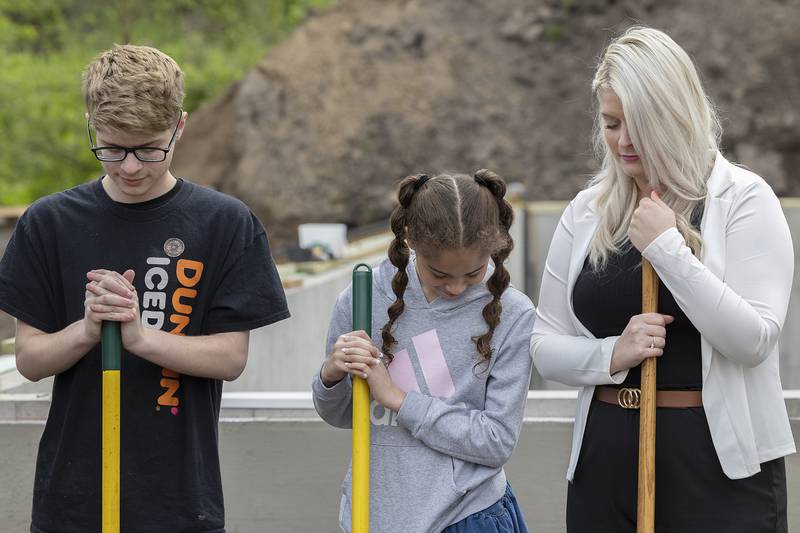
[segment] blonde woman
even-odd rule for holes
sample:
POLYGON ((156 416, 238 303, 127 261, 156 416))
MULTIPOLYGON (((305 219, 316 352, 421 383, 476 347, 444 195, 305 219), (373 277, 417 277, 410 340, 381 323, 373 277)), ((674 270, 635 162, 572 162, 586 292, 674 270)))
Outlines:
POLYGON ((635 532, 639 411, 635 410, 641 363, 647 357, 658 357, 656 531, 685 533, 715 531, 750 533, 787 531, 784 456, 795 451, 778 373, 778 339, 785 319, 793 276, 793 252, 788 227, 775 194, 762 178, 731 163, 718 150, 719 124, 690 58, 669 36, 655 29, 636 27, 614 40, 603 54, 591 88, 598 104, 595 141, 603 162, 600 171, 566 208, 553 238, 547 260, 532 341, 533 361, 543 377, 580 388, 568 478, 567 528, 569 532, 635 532), (641 256, 650 261, 660 278, 659 313, 641 314, 641 256))

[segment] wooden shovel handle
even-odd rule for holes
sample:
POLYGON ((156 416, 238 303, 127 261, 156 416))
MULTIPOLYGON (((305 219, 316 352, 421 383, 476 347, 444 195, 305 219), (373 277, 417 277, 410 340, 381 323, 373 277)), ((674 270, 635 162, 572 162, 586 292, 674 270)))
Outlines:
MULTIPOLYGON (((638 477, 637 533, 653 533, 655 520, 655 445, 656 423, 656 359, 648 356, 641 365, 641 386, 639 444, 638 477)), ((658 292, 659 280, 651 264, 643 257, 642 262, 642 313, 657 312, 658 304, 658 292)))

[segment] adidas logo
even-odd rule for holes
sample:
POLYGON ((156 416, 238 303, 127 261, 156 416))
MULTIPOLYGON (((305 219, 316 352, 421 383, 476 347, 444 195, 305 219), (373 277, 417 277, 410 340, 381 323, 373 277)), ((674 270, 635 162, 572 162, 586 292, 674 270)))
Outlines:
MULTIPOLYGON (((455 391, 453 380, 449 370, 435 328, 412 338, 412 342, 414 347, 416 366, 421 372, 419 378, 411 355, 408 350, 404 349, 396 353, 389 369, 389 373, 396 385, 406 392, 413 390, 431 396, 441 398, 450 398, 455 391)), ((370 415, 371 423, 376 426, 397 426, 396 413, 383 407, 373 399, 370 403, 370 415)))

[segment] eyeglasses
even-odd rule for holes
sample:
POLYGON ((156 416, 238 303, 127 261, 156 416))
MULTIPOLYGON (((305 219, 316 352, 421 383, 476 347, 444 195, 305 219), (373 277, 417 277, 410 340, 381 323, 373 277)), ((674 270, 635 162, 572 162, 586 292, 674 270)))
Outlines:
POLYGON ((87 132, 90 142, 90 149, 98 160, 105 162, 119 162, 125 160, 129 153, 133 153, 136 158, 142 162, 160 162, 165 160, 174 143, 178 129, 184 112, 181 110, 178 121, 173 132, 167 148, 144 146, 130 148, 117 146, 106 146, 96 147, 92 136, 90 124, 87 118, 87 132))

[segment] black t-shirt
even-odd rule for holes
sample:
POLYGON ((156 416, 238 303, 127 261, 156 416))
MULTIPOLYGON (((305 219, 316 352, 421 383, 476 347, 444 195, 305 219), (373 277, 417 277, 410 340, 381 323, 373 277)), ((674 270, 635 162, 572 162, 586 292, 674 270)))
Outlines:
MULTIPOLYGON (((290 316, 263 226, 241 201, 182 180, 169 193, 148 202, 131 205, 111 201, 99 180, 38 200, 20 218, 0 265, 0 309, 47 333, 54 333, 83 318, 86 274, 90 269, 134 270, 144 325, 180 335, 201 335, 254 329, 290 316)), ((224 532, 224 513, 217 443, 222 381, 175 374, 123 350, 121 375, 121 518, 124 530, 129 533, 224 532)), ((39 448, 35 478, 31 532, 39 533, 101 531, 101 361, 99 344, 69 369, 55 377, 50 411, 39 448)))
MULTIPOLYGON (((576 316, 587 329, 597 338, 621 335, 631 317, 642 313, 642 292, 641 253, 629 243, 624 253, 611 255, 605 268, 601 272, 594 271, 587 257, 582 270, 577 279, 573 291, 573 306, 576 316)), ((667 326, 666 344, 663 355, 657 359, 657 388, 663 390, 701 390, 702 383, 700 334, 679 306, 670 292, 663 284, 659 284, 658 312, 675 317, 675 321, 667 326)), ((640 388, 641 365, 630 369, 624 381, 620 386, 640 388)))

